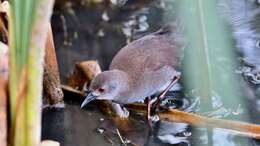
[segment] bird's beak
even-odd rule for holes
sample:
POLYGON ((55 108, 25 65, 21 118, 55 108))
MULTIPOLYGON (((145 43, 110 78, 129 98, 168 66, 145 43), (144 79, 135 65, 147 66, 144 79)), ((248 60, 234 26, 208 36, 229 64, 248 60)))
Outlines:
POLYGON ((93 100, 94 100, 99 96, 95 96, 90 92, 86 97, 82 104, 81 103, 81 108, 82 108, 86 105, 93 100))

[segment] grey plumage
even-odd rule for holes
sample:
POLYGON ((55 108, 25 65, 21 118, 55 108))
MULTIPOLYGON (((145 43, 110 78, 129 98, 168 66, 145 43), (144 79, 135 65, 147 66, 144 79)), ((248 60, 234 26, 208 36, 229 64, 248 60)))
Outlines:
POLYGON ((134 41, 121 49, 116 55, 113 59, 108 71, 105 71, 97 75, 90 85, 90 89, 93 95, 96 96, 96 99, 102 99, 111 100, 115 102, 123 104, 135 102, 146 99, 144 98, 153 94, 166 88, 172 80, 176 74, 176 70, 174 70, 180 66, 183 44, 180 33, 176 29, 176 25, 169 25, 163 29, 134 41))
MULTIPOLYGON (((182 44, 175 38, 179 36, 174 36, 172 30, 166 30, 168 27, 150 35, 144 37, 132 43, 121 49, 118 53, 114 58, 110 66, 110 70, 119 70, 123 71, 127 73, 129 77, 128 81, 130 90, 128 90, 122 93, 122 96, 126 96, 134 101, 136 97, 140 98, 144 98, 153 94, 157 92, 171 80, 174 76, 175 68, 178 68, 180 64, 182 44)), ((122 99, 118 98, 116 99, 120 101, 122 99)), ((123 102, 129 102, 124 100, 123 102)))

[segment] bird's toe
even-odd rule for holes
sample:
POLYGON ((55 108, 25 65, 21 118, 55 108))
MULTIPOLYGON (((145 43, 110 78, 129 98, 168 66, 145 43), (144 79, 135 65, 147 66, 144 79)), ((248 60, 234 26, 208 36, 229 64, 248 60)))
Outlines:
POLYGON ((128 118, 129 116, 129 112, 126 108, 122 108, 122 110, 117 110, 116 113, 120 118, 128 118))
POLYGON ((117 115, 121 118, 128 118, 129 116, 129 112, 126 108, 122 107, 118 104, 113 103, 112 106, 117 115))
POLYGON ((155 116, 150 116, 150 121, 154 122, 158 122, 160 120, 158 115, 153 115, 155 116))

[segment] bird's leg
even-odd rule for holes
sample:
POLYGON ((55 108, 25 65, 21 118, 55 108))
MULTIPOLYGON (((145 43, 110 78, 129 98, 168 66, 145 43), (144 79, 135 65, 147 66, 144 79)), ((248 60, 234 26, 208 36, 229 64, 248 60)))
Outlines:
POLYGON ((160 106, 160 101, 164 98, 166 93, 175 85, 180 78, 180 74, 177 74, 177 76, 176 74, 170 83, 164 91, 158 96, 157 100, 154 105, 153 107, 156 109, 153 109, 153 112, 157 112, 155 111, 159 110, 160 106))
POLYGON ((129 111, 125 108, 120 106, 122 105, 115 103, 112 102, 112 107, 116 114, 121 118, 128 118, 129 116, 129 111))
POLYGON ((152 105, 151 101, 151 97, 149 95, 146 99, 147 109, 147 118, 146 116, 148 124, 151 129, 152 127, 151 114, 151 103, 152 105))

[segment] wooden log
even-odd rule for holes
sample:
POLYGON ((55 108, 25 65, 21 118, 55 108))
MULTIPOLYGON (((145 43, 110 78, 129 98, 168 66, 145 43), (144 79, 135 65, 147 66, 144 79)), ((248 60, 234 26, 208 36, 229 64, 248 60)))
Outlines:
POLYGON ((44 74, 43 80, 44 98, 46 99, 49 104, 55 104, 61 102, 63 99, 63 93, 61 89, 59 71, 56 56, 54 43, 53 40, 52 29, 50 24, 49 22, 48 33, 46 42, 45 55, 44 74))
POLYGON ((97 62, 92 60, 90 61, 84 61, 76 64, 74 68, 73 74, 69 76, 69 80, 68 85, 75 89, 82 91, 84 87, 84 85, 87 86, 91 83, 91 81, 95 76, 101 72, 101 69, 97 62))

